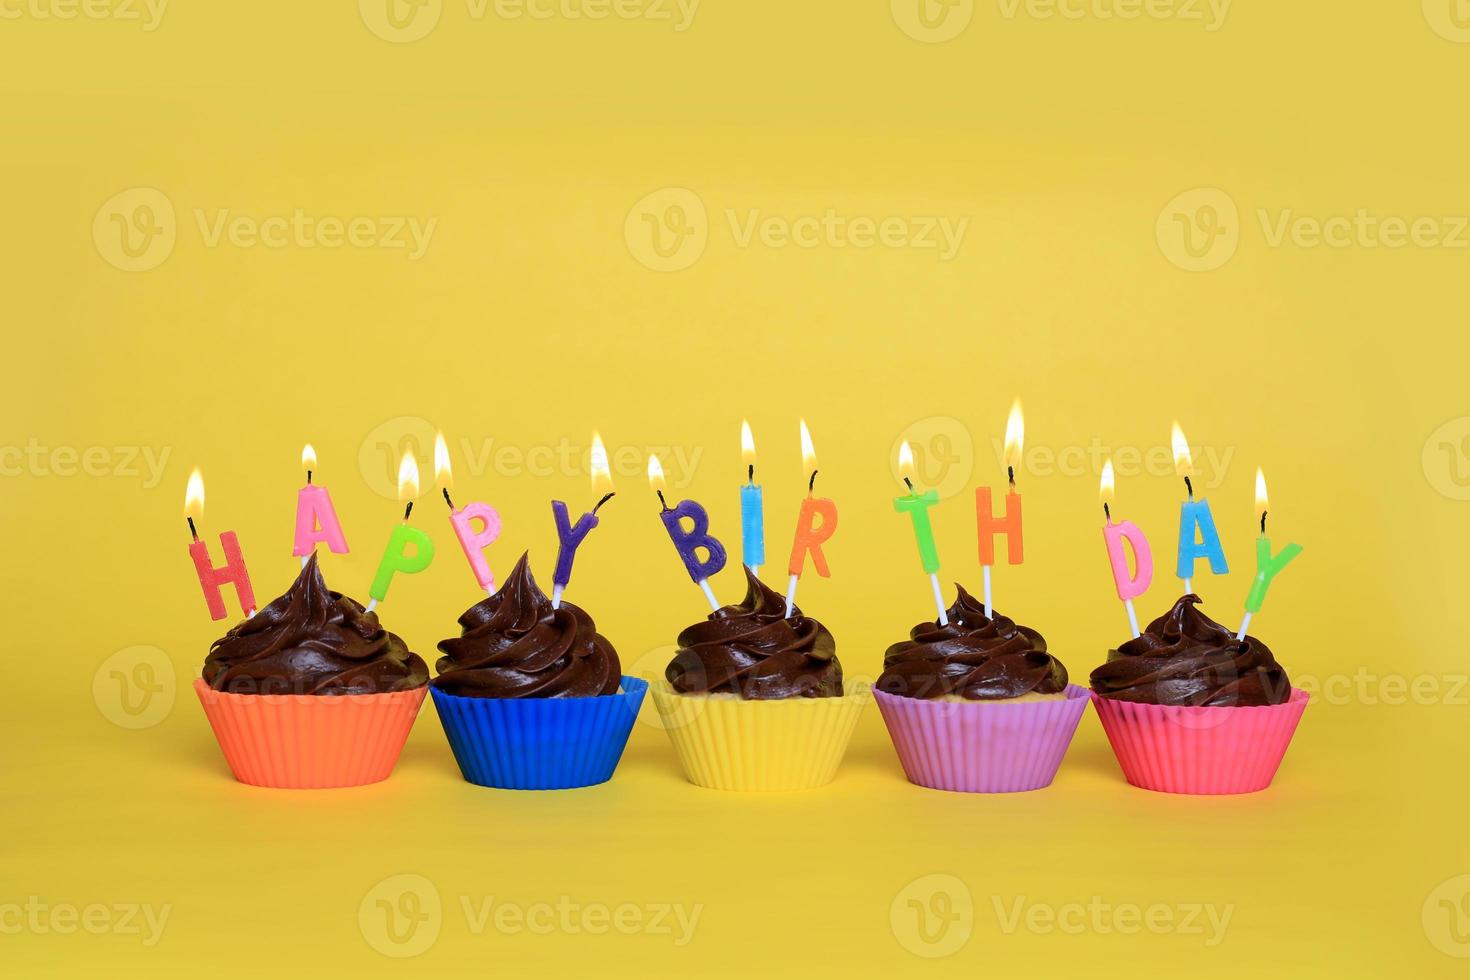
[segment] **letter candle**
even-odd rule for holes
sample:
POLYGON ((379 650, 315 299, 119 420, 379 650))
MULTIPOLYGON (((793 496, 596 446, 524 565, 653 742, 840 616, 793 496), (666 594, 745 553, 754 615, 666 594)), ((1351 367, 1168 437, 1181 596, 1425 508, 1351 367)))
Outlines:
POLYGON ((650 454, 647 471, 650 485, 657 495, 661 506, 660 516, 672 541, 692 580, 700 587, 713 610, 718 611, 720 606, 709 584, 708 578, 722 569, 726 563, 726 552, 722 543, 709 534, 709 520, 706 510, 694 501, 683 500, 673 508, 669 508, 664 498, 665 481, 662 468, 656 456, 650 454), (707 556, 702 561, 697 554, 702 548, 707 556), (682 522, 686 519, 690 522, 688 528, 682 522))
POLYGON ((938 502, 938 491, 932 488, 921 494, 916 491, 913 484, 915 469, 912 449, 907 441, 902 441, 899 451, 898 460, 900 477, 910 493, 894 500, 895 510, 910 516, 923 570, 929 577, 938 615, 936 620, 940 626, 948 626, 948 620, 938 576, 940 565, 928 511, 938 502))
POLYGON ((1245 602, 1245 611, 1241 625, 1237 633, 1237 640, 1244 639, 1253 614, 1260 611, 1269 586, 1275 575, 1303 551, 1302 547, 1294 543, 1287 544, 1278 555, 1272 556, 1270 540, 1266 536, 1266 520, 1268 508, 1267 492, 1263 473, 1258 467, 1255 486, 1256 508, 1259 515, 1260 533, 1256 541, 1257 573, 1245 602))
POLYGON ((815 452, 807 425, 801 419, 800 434, 804 471, 809 471, 808 496, 803 500, 799 514, 788 570, 790 576, 785 601, 785 615, 789 618, 792 613, 799 579, 804 566, 806 555, 810 553, 814 567, 821 577, 830 577, 830 571, 822 547, 823 543, 830 539, 836 528, 838 516, 833 500, 813 497, 815 479, 817 475, 815 452))
POLYGON ((398 479, 398 496, 405 504, 403 520, 392 532, 383 556, 369 590, 370 601, 365 610, 372 613, 380 601, 384 600, 394 575, 398 572, 414 574, 428 567, 434 555, 433 541, 425 532, 409 526, 408 522, 419 490, 419 475, 416 462, 411 452, 405 451, 400 464, 398 479))
POLYGON ((1001 519, 993 516, 990 487, 976 488, 976 506, 979 552, 983 582, 983 611, 987 618, 993 615, 991 566, 995 563, 994 539, 997 534, 1004 534, 1007 539, 1007 563, 1013 565, 1022 564, 1024 555, 1023 547, 1021 498, 1016 489, 1014 470, 1021 460, 1024 436, 1024 425, 1020 401, 1018 397, 1014 402, 1007 420, 1004 448, 1009 489, 1006 498, 1005 516, 1001 519))
POLYGON ((1113 522, 1110 505, 1114 495, 1115 477, 1112 463, 1109 459, 1105 462, 1101 476, 1099 493, 1105 516, 1104 538, 1117 593, 1126 609, 1132 636, 1136 639, 1140 634, 1135 608, 1132 600, 1145 592, 1150 585, 1153 571, 1151 553, 1148 541, 1139 528, 1130 521, 1113 522), (1125 542, 1133 553, 1134 571, 1130 574, 1125 542))
POLYGON ((1221 542, 1208 502, 1203 499, 1195 501, 1191 478, 1193 473, 1192 460, 1189 447, 1179 424, 1176 420, 1173 424, 1171 437, 1176 473, 1184 479, 1187 496, 1181 506, 1178 547, 1177 576, 1183 580, 1183 590, 1185 594, 1193 593, 1192 574, 1198 558, 1207 557, 1212 572, 1217 575, 1227 574, 1228 569, 1221 542))
POLYGON ((755 450, 752 433, 748 421, 742 421, 741 433, 742 457, 747 469, 747 480, 740 490, 742 525, 742 553, 743 563, 750 568, 753 575, 759 577, 760 568, 764 563, 763 495, 761 486, 754 483, 755 450))
POLYGON ((559 543, 558 555, 553 578, 552 607, 558 609, 565 589, 569 583, 577 548, 598 522, 597 511, 616 494, 611 488, 610 470, 605 448, 598 434, 594 431, 590 453, 591 482, 593 495, 605 491, 590 512, 583 514, 574 525, 570 523, 567 505, 558 499, 551 502, 559 543))
POLYGON ((495 579, 484 550, 497 539, 502 529, 501 519, 494 507, 482 502, 472 502, 459 509, 454 507, 450 493, 452 486, 452 468, 445 440, 441 432, 436 434, 435 449, 435 468, 436 480, 450 512, 450 522, 479 586, 489 594, 496 592, 495 579))
POLYGON ((313 484, 313 472, 318 464, 314 448, 309 443, 302 450, 301 461, 306 474, 306 485, 299 490, 296 513, 293 555, 300 557, 301 567, 305 567, 318 542, 325 542, 332 553, 345 554, 349 551, 347 543, 328 491, 325 487, 313 484))
POLYGON ((202 519, 204 500, 204 488, 200 471, 196 468, 191 472, 186 489, 185 514, 191 537, 189 549, 212 620, 224 619, 227 615, 222 590, 224 583, 233 584, 245 618, 251 617, 256 613, 255 597, 235 531, 225 531, 219 535, 225 562, 222 566, 213 567, 206 542, 200 539, 195 522, 195 517, 202 519))

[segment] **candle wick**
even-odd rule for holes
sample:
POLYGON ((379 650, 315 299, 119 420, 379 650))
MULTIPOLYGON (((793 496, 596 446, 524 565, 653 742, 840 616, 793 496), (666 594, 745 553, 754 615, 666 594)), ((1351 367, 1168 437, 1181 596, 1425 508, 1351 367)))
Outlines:
POLYGON ((1103 502, 1103 507, 1106 521, 1111 522, 1111 517, 1109 504, 1107 502, 1103 502))
POLYGON ((754 464, 752 463, 748 465, 748 483, 753 485, 754 464))
POLYGON ((186 520, 193 540, 197 542, 199 538, 194 522, 193 518, 189 516, 186 516, 186 520))
POLYGON ((615 496, 615 492, 609 492, 602 497, 592 509, 592 513, 595 515, 600 508, 602 506, 615 496))
POLYGON ((1260 532, 1263 536, 1266 532, 1266 525, 1267 511, 1263 510, 1260 519, 1260 532))
POLYGON ((814 490, 814 485, 817 474, 818 471, 814 469, 809 480, 809 496, 814 490))
POLYGON ((443 487, 442 492, 443 496, 451 512, 453 512, 454 508, 448 487, 443 487))
POLYGON ((1194 496, 1191 478, 1186 474, 1183 478, 1185 483, 1189 500, 1193 502, 1194 496))
POLYGON ((312 485, 312 479, 313 473, 311 469, 306 470, 307 485, 312 485))
POLYGON ((1014 466, 1007 464, 1007 470, 1008 482, 1011 488, 1014 489, 1015 485, 1014 466))
POLYGON ((902 478, 904 483, 911 493, 915 492, 912 481, 909 477, 906 476, 902 478))
POLYGON ((413 502, 411 499, 406 505, 403 519, 405 523, 409 520, 413 506, 413 502))
POLYGON ((667 512, 669 509, 666 503, 663 492, 662 490, 655 490, 663 511, 667 512))

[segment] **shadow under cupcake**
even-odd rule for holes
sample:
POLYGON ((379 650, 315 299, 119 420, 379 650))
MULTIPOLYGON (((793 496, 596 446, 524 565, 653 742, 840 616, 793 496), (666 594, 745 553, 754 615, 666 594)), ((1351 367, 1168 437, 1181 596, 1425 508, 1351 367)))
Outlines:
POLYGON ((439 642, 438 676, 431 683, 433 701, 463 777, 473 784, 502 789, 565 789, 589 786, 610 780, 623 753, 648 685, 643 679, 622 676, 619 655, 583 609, 563 601, 556 609, 532 578, 524 553, 499 590, 460 615, 461 636, 439 642))
POLYGON ((917 785, 940 790, 982 793, 1027 791, 1046 787, 1053 781, 1088 703, 1087 690, 1069 683, 1065 667, 1049 652, 1041 634, 985 607, 957 584, 956 600, 946 612, 947 624, 929 620, 912 627, 909 640, 895 644, 886 651, 883 670, 873 692, 907 778, 917 785))
POLYGON ((662 679, 653 681, 653 698, 689 782, 709 788, 739 791, 810 790, 833 780, 867 697, 866 692, 846 692, 833 637, 826 627, 794 606, 788 618, 783 597, 764 585, 746 568, 747 594, 739 604, 724 606, 679 634, 679 649, 662 679))

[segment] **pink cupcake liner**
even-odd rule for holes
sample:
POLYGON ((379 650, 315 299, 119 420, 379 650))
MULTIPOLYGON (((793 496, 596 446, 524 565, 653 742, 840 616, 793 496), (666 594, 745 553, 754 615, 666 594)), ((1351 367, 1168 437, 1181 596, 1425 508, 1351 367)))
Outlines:
POLYGON ((1065 699, 1008 703, 1003 701, 939 701, 891 695, 874 689, 874 695, 908 780, 914 784, 938 790, 978 793, 1020 792, 1044 788, 1052 783, 1087 705, 1089 691, 1077 685, 1068 685, 1065 699))
POLYGON ((1199 795, 1252 793, 1268 788, 1276 774, 1310 697, 1305 691, 1293 688, 1289 700, 1278 705, 1218 707, 1152 705, 1116 700, 1092 694, 1092 700, 1114 752, 1129 784, 1158 792, 1199 795))

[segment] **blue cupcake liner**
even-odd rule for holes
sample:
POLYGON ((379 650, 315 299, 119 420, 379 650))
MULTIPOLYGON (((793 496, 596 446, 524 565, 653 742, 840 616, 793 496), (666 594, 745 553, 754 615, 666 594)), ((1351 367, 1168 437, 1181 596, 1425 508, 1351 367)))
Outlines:
POLYGON ((649 684, 645 680, 623 675, 619 694, 580 698, 503 699, 456 696, 430 687, 435 708, 464 778, 473 784, 502 789, 567 789, 594 785, 610 779, 621 757, 649 684))

